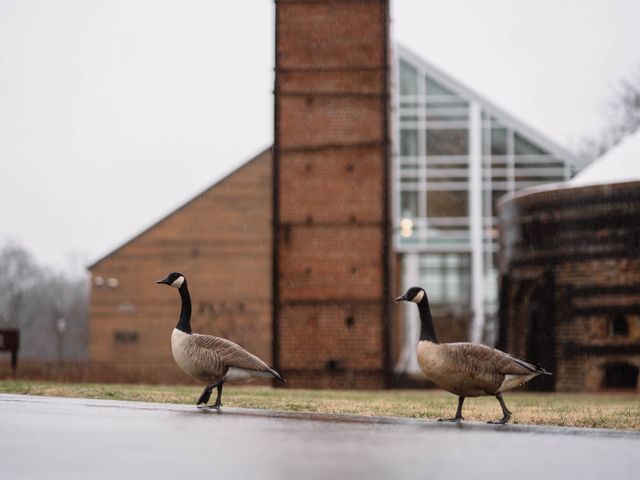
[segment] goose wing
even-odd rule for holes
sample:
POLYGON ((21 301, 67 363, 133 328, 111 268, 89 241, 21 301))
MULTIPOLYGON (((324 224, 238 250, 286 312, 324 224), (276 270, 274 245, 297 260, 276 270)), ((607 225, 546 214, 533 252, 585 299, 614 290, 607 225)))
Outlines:
POLYGON ((451 354, 450 358, 458 365, 458 373, 469 390, 481 389, 490 395, 513 388, 542 373, 549 374, 542 367, 522 359, 485 345, 469 343, 458 343, 456 344, 448 344, 451 354))
POLYGON ((282 377, 274 370, 257 356, 249 352, 239 345, 229 340, 220 337, 195 334, 193 338, 194 345, 201 349, 206 351, 225 367, 264 373, 282 380, 282 377))
POLYGON ((474 363, 479 363, 485 366, 487 370, 505 375, 529 375, 533 373, 542 374, 550 374, 541 366, 512 355, 482 344, 466 343, 455 343, 448 345, 458 351, 466 358, 467 362, 474 363))

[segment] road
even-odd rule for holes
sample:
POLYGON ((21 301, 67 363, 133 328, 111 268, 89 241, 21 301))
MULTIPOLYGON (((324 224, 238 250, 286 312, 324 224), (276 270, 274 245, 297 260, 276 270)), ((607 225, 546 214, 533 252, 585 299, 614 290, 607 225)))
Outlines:
POLYGON ((637 478, 640 434, 598 430, 486 425, 468 422, 459 425, 420 420, 282 413, 226 408, 220 413, 196 410, 193 406, 79 399, 50 398, 15 395, 0 395, 0 479, 12 479, 205 479, 315 479, 330 480, 353 479, 509 479, 513 480, 570 478, 607 480, 637 478))

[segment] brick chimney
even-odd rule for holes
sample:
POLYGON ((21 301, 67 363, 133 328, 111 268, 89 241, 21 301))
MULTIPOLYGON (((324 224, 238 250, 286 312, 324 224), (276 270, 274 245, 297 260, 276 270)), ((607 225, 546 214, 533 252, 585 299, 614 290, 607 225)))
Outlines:
POLYGON ((391 371, 390 361, 391 275, 389 92, 389 1, 373 0, 276 0, 276 17, 274 180, 273 317, 275 367, 283 373, 290 387, 334 387, 379 388, 389 386, 391 371))

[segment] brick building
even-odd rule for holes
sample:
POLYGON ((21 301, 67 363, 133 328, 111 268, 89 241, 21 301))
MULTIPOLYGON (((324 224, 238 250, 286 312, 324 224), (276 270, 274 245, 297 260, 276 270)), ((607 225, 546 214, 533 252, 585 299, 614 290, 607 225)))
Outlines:
MULTIPOLYGON (((634 157, 627 159, 627 166, 616 166, 618 153, 614 151, 593 169, 587 169, 568 184, 520 193, 502 203, 500 210, 501 234, 500 274, 501 278, 499 347, 542 364, 554 372, 554 377, 540 377, 531 382, 531 389, 569 391, 597 391, 605 389, 625 389, 638 390, 638 372, 640 368, 640 211, 640 181, 620 181, 633 177, 631 171, 635 168, 640 179, 638 147, 634 157), (614 183, 592 183, 609 177, 618 170, 614 183)), ((635 143, 640 147, 640 133, 636 134, 635 143)))
POLYGON ((572 172, 570 154, 476 93, 400 46, 390 53, 388 1, 375 0, 276 1, 274 146, 90 267, 92 277, 90 354, 92 369, 100 379, 148 381, 187 381, 172 362, 168 341, 178 314, 179 299, 154 285, 156 279, 175 269, 189 276, 194 304, 194 329, 231 338, 270 362, 288 378, 287 386, 379 388, 402 384, 417 371, 414 346, 417 339, 415 309, 394 308, 391 301, 408 284, 423 284, 430 293, 437 330, 444 341, 466 340, 473 318, 476 334, 482 336, 484 319, 495 320, 497 290, 496 269, 497 233, 496 198, 526 186, 567 179, 572 172), (395 137, 398 149, 390 148, 395 137))
POLYGON ((180 306, 179 296, 160 287, 154 283, 171 271, 180 271, 188 275, 193 302, 194 327, 199 331, 232 338, 267 361, 272 361, 271 296, 271 251, 272 245, 271 222, 271 198, 272 156, 268 149, 160 221, 91 266, 92 285, 90 311, 90 356, 92 376, 102 380, 165 382, 188 380, 175 364, 171 355, 169 343, 170 334, 177 322, 180 306))

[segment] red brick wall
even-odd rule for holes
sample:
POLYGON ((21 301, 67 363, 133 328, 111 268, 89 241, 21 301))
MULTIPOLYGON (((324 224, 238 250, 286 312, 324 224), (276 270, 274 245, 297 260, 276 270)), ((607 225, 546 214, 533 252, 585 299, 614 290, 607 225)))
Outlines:
POLYGON ((288 379, 287 386, 380 387, 388 384, 390 339, 389 312, 391 277, 388 189, 389 156, 388 149, 388 29, 388 6, 386 1, 328 1, 306 2, 293 0, 276 2, 275 192, 275 277, 274 320, 277 333, 275 348, 277 365, 288 379))

